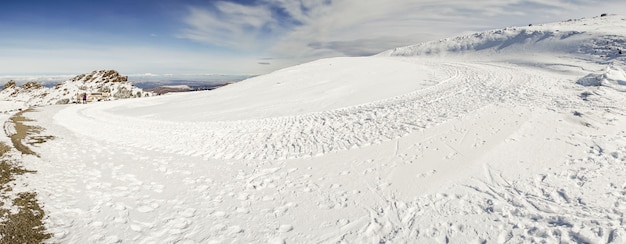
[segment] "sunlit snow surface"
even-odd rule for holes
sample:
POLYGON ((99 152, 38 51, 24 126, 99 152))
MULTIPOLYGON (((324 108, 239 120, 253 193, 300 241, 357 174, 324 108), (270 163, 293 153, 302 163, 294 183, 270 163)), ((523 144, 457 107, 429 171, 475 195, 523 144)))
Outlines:
POLYGON ((216 243, 319 242, 376 243, 559 242, 624 243, 626 236, 623 214, 626 209, 626 97, 624 93, 624 57, 616 53, 625 47, 626 22, 620 15, 528 27, 512 28, 392 50, 373 57, 328 59, 300 65, 210 91, 83 105, 41 107, 26 115, 56 138, 35 148, 42 158, 25 157, 26 167, 39 172, 21 180, 37 191, 48 216, 45 224, 54 235, 52 242, 85 243, 216 243), (600 80, 593 84, 584 79, 600 80))

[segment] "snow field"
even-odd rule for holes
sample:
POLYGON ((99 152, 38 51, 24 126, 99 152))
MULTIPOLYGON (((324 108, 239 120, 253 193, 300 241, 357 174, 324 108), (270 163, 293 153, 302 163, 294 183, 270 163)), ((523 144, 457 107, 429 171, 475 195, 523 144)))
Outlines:
POLYGON ((600 42, 612 28, 602 18, 534 27, 534 32, 509 29, 395 50, 393 55, 417 55, 419 50, 447 47, 465 43, 473 48, 447 49, 447 55, 411 57, 381 57, 328 59, 301 65, 208 92, 82 105, 52 106, 27 114, 56 138, 35 148, 42 158, 24 157, 26 167, 40 172, 21 180, 37 191, 48 215, 47 228, 55 235, 51 242, 86 243, 153 242, 210 243, 275 243, 308 242, 337 243, 457 243, 512 242, 621 243, 626 241, 626 225, 623 220, 626 187, 626 102, 621 83, 622 58, 609 55, 600 42), (587 76, 609 80, 609 84, 576 84, 587 76))
POLYGON ((117 114, 109 111, 130 106, 132 101, 54 107, 29 115, 47 127, 46 133, 63 136, 41 146, 42 159, 28 158, 31 167, 47 174, 37 174, 29 184, 39 191, 50 213, 49 226, 57 241, 110 243, 120 241, 147 242, 240 242, 312 240, 324 242, 393 240, 452 241, 489 241, 622 240, 623 225, 612 220, 620 217, 623 186, 618 177, 590 178, 589 162, 604 162, 610 158, 614 164, 595 164, 596 170, 612 171, 624 168, 624 144, 623 109, 614 108, 608 101, 624 101, 615 90, 579 86, 543 69, 501 63, 438 63, 414 61, 416 65, 427 65, 441 76, 439 81, 428 81, 428 86, 406 94, 361 105, 322 112, 276 118, 182 123, 117 114), (583 187, 605 183, 615 185, 595 201, 584 196, 597 189, 583 187), (592 142, 602 146, 618 142, 622 145, 601 154, 590 153, 592 142), (583 99, 579 94, 591 93, 583 99), (545 89, 548 83, 556 88, 545 89), (612 135, 599 140, 600 135, 612 135), (583 116, 572 115, 575 110, 583 116))
MULTIPOLYGON (((201 156, 206 158, 239 159, 247 158, 278 159, 297 158, 321 155, 330 152, 364 146, 400 137, 415 131, 436 125, 450 118, 464 115, 492 103, 514 103, 530 100, 536 103, 551 103, 546 98, 561 101, 568 100, 557 98, 558 94, 542 95, 537 85, 546 81, 538 75, 521 73, 511 74, 516 67, 490 63, 465 64, 455 63, 440 63, 412 61, 417 66, 426 66, 428 70, 439 69, 440 80, 426 80, 425 88, 390 98, 344 108, 292 116, 230 121, 176 122, 133 116, 123 116, 108 111, 111 106, 123 107, 130 103, 108 103, 85 107, 74 106, 62 111, 54 117, 56 122, 80 133, 127 145, 181 154, 201 156), (74 119, 73 113, 81 113, 82 119, 74 119)), ((141 110, 141 105, 133 104, 132 111, 141 110)), ((276 111, 267 109, 271 114, 283 112, 279 106, 276 111)), ((310 108, 304 105, 296 107, 306 110, 310 108)), ((422 82, 408 79, 404 82, 422 82)), ((221 110, 213 110, 217 115, 221 110)), ((180 116, 176 120, 186 120, 180 116)), ((195 116, 193 112, 186 116, 195 116)))

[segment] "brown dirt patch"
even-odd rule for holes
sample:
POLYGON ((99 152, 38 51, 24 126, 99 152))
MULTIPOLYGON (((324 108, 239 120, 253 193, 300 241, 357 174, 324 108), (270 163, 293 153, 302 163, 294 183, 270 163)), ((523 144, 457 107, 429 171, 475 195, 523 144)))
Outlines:
MULTIPOLYGON (((37 173, 34 171, 26 170, 21 166, 19 161, 12 160, 5 155, 13 151, 10 146, 0 143, 0 200, 0 240, 0 244, 7 243, 41 243, 52 236, 44 227, 43 221, 45 213, 39 204, 36 198, 37 194, 33 192, 21 192, 17 193, 13 192, 14 181, 17 176, 29 173, 37 173), (12 206, 13 211, 7 206, 2 206, 9 202, 12 206)), ((10 136, 11 141, 16 149, 24 154, 38 155, 22 143, 27 139, 31 139, 26 143, 32 145, 37 143, 41 143, 53 138, 49 137, 33 136, 37 133, 41 133, 42 129, 37 127, 25 125, 24 122, 31 121, 24 117, 22 112, 9 119, 15 126, 16 133, 10 136)))
POLYGON ((15 125, 15 129, 16 133, 10 136, 11 141, 13 145, 16 149, 24 154, 26 154, 38 156, 38 154, 33 151, 26 145, 24 143, 25 140, 29 139, 26 144, 33 145, 42 143, 55 138, 51 136, 41 136, 36 134, 40 133, 44 130, 42 128, 35 126, 26 125, 25 122, 34 121, 24 117, 23 113, 32 112, 32 109, 28 109, 17 114, 10 118, 10 121, 15 125))

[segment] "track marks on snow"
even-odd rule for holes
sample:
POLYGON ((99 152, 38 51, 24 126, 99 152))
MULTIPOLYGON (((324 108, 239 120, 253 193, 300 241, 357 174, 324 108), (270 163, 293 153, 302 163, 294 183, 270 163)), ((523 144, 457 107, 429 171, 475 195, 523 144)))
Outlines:
POLYGON ((465 116, 487 105, 497 103, 522 103, 532 106, 549 103, 538 98, 543 97, 531 84, 543 78, 538 76, 517 71, 513 66, 497 65, 486 63, 466 64, 452 63, 416 64, 427 65, 439 70, 434 80, 439 80, 435 85, 399 96, 366 104, 323 112, 302 115, 254 120, 177 123, 116 116, 108 113, 104 109, 70 108, 60 112, 56 119, 68 128, 90 136, 107 138, 121 144, 185 155, 224 159, 284 159, 309 157, 376 144, 405 136, 413 132, 438 125, 453 118, 465 116), (83 121, 64 121, 65 113, 79 113, 83 121))

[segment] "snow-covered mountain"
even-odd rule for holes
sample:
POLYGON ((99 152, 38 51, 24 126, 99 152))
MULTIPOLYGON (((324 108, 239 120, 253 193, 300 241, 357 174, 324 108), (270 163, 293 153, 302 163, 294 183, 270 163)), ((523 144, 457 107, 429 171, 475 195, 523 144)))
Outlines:
POLYGON ((449 55, 469 55, 473 56, 484 55, 491 58, 502 59, 511 58, 507 55, 526 56, 530 53, 553 54, 563 54, 574 55, 585 60, 605 62, 614 61, 624 62, 626 58, 626 42, 623 31, 626 26, 625 16, 613 15, 599 17, 578 19, 555 23, 532 25, 521 27, 513 27, 477 33, 469 35, 422 43, 405 47, 396 48, 383 52, 378 56, 437 56, 441 57, 449 55))
POLYGON ((579 79, 577 83, 586 86, 607 86, 620 91, 626 91, 626 73, 623 68, 626 64, 626 40, 624 32, 626 28, 626 17, 618 15, 605 15, 599 17, 567 20, 562 22, 506 28, 428 42, 388 50, 377 55, 383 57, 422 57, 457 58, 468 57, 475 60, 482 59, 521 63, 527 60, 529 65, 558 68, 564 64, 551 64, 547 63, 559 57, 582 60, 605 66, 601 69, 590 73, 579 79))
POLYGON ((142 242, 189 243, 615 243, 626 243, 626 181, 626 102, 623 46, 626 39, 626 19, 621 16, 605 16, 556 23, 501 29, 398 48, 370 57, 323 59, 256 77, 208 92, 198 92, 92 104, 85 106, 50 106, 25 114, 54 139, 33 148, 41 157, 25 157, 25 167, 38 172, 21 181, 37 192, 46 212, 46 227, 54 236, 49 242, 88 243, 142 242))
POLYGON ((146 92, 129 82, 126 76, 122 76, 116 70, 98 70, 85 74, 78 75, 51 88, 45 87, 36 82, 29 82, 19 87, 14 81, 8 81, 0 92, 0 100, 24 102, 27 106, 38 106, 45 105, 74 103, 78 102, 85 93, 89 96, 93 94, 99 94, 98 100, 111 100, 150 96, 155 95, 150 92, 146 92))

